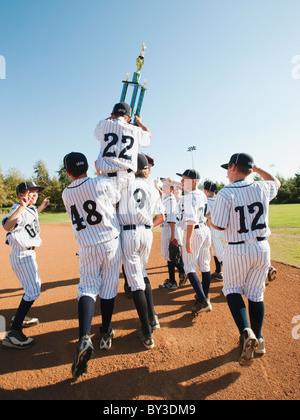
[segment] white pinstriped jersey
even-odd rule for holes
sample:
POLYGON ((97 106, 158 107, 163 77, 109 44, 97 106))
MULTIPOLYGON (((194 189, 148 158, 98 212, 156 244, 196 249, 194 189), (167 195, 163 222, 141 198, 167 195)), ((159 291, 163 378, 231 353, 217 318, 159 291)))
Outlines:
POLYGON ((168 226, 168 223, 177 223, 178 209, 177 203, 174 195, 169 195, 171 196, 162 196, 162 202, 165 209, 164 216, 165 214, 165 220, 163 224, 162 222, 162 227, 168 226))
POLYGON ((207 213, 211 212, 213 206, 215 201, 215 197, 207 197, 207 213))
POLYGON ((164 207, 161 201, 158 191, 145 179, 140 178, 136 178, 127 188, 124 188, 121 192, 121 199, 119 205, 119 220, 121 225, 144 225, 153 226, 153 214, 164 214, 164 207))
MULTIPOLYGON (((16 250, 21 250, 33 247, 38 247, 41 245, 42 241, 40 237, 40 233, 39 216, 36 207, 32 206, 33 207, 26 207, 21 214, 14 229, 6 234, 6 243, 16 250)), ((20 203, 14 203, 11 213, 7 217, 3 219, 2 223, 3 227, 8 218, 20 207, 20 203)))
POLYGON ((98 123, 95 130, 95 137, 100 143, 100 152, 96 163, 97 169, 106 173, 130 169, 135 173, 137 170, 137 161, 138 151, 140 147, 147 147, 150 143, 150 134, 139 127, 126 122, 122 116, 114 120, 103 120, 98 123))
POLYGON ((212 222, 215 226, 225 229, 223 238, 227 242, 238 242, 257 237, 267 237, 271 234, 268 225, 268 216, 269 202, 276 197, 278 190, 278 184, 274 181, 261 181, 253 182, 246 180, 241 180, 224 187, 217 195, 214 206, 212 210, 212 222))
POLYGON ((88 246, 97 245, 111 240, 119 236, 119 225, 115 208, 115 204, 120 200, 120 193, 117 191, 108 178, 103 177, 89 178, 88 177, 76 180, 63 191, 62 197, 67 211, 71 220, 76 242, 81 246, 88 246))
POLYGON ((205 215, 207 203, 207 199, 204 193, 198 189, 197 190, 190 192, 186 195, 181 198, 178 204, 179 208, 179 215, 178 217, 179 221, 179 225, 183 230, 187 230, 187 224, 192 224, 197 225, 205 222, 205 215))
MULTIPOLYGON (((215 229, 211 226, 210 225, 211 239, 211 251, 213 256, 217 257, 219 262, 222 262, 224 258, 224 251, 223 242, 222 237, 223 239, 223 232, 215 229)), ((215 197, 207 197, 207 213, 211 212, 215 202, 215 197)))

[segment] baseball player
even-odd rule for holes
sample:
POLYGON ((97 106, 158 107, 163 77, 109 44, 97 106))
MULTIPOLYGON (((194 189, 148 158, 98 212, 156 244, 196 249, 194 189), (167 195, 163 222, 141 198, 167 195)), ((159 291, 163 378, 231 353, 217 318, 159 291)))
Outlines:
POLYGON ((94 350, 90 337, 91 326, 94 313, 96 299, 98 294, 100 295, 100 306, 102 318, 100 349, 110 349, 114 335, 114 331, 111 326, 111 322, 114 306, 114 299, 117 294, 121 259, 121 250, 119 240, 119 234, 120 230, 115 207, 120 198, 120 194, 109 179, 103 176, 94 178, 87 177, 88 163, 84 154, 72 152, 64 157, 64 166, 72 182, 63 192, 62 197, 71 221, 74 235, 79 247, 79 258, 80 280, 78 287, 78 295, 79 340, 75 348, 75 358, 72 367, 72 375, 75 380, 86 372, 88 360, 92 357, 94 350))
POLYGON ((207 220, 207 225, 210 227, 212 245, 211 249, 212 255, 214 258, 216 268, 215 272, 210 277, 219 281, 223 281, 222 265, 224 253, 224 250, 222 236, 222 232, 215 229, 211 226, 210 221, 211 210, 214 204, 217 188, 216 184, 211 181, 207 180, 204 184, 204 189, 203 191, 207 198, 207 212, 206 216, 207 220))
POLYGON ((131 289, 135 306, 141 323, 141 329, 138 330, 138 336, 145 348, 150 349, 154 347, 153 330, 158 329, 160 327, 157 315, 154 308, 151 285, 147 275, 146 269, 151 249, 153 238, 152 228, 160 224, 164 221, 164 208, 157 191, 147 180, 149 174, 147 157, 139 153, 138 158, 138 171, 136 172, 135 179, 127 188, 121 191, 121 198, 118 211, 121 228, 121 236, 123 259, 122 259, 128 283, 131 289))
POLYGON ((36 260, 35 248, 40 246, 42 242, 40 235, 39 215, 49 204, 49 197, 45 198, 42 203, 37 209, 35 205, 37 201, 39 192, 44 190, 44 187, 37 186, 34 182, 29 181, 19 184, 16 189, 17 195, 20 201, 14 204, 11 212, 2 222, 3 228, 8 232, 6 236, 6 244, 12 248, 10 259, 11 267, 18 278, 25 292, 17 311, 12 320, 11 326, 2 343, 5 346, 20 349, 25 349, 31 347, 34 343, 34 339, 26 337, 22 331, 22 327, 36 325, 40 321, 26 316, 36 299, 38 299, 41 291, 41 281, 36 260))
POLYGON ((169 249, 170 243, 176 240, 178 244, 182 246, 181 238, 177 231, 177 224, 178 208, 176 199, 174 195, 174 187, 172 184, 171 179, 162 178, 163 183, 162 192, 162 202, 165 209, 165 221, 161 225, 161 251, 164 258, 168 262, 168 267, 169 277, 163 284, 159 285, 159 288, 165 290, 176 290, 178 286, 175 277, 175 265, 179 271, 180 282, 185 278, 184 268, 183 270, 183 264, 176 264, 170 260, 169 249))
MULTIPOLYGON (((125 295, 129 298, 131 299, 133 296, 130 288, 128 284, 126 275, 123 264, 122 265, 122 271, 124 278, 124 287, 125 295)), ((148 162, 148 166, 149 174, 150 174, 152 167, 156 166, 155 165, 155 159, 150 156, 145 154, 144 156, 146 157, 148 162)))
POLYGON ((180 202, 179 215, 179 224, 186 232, 184 241, 183 252, 184 269, 196 293, 196 304, 191 309, 191 313, 196 314, 202 312, 210 312, 212 309, 208 295, 211 281, 210 264, 210 254, 211 238, 209 229, 205 223, 205 215, 207 203, 207 199, 203 192, 198 189, 200 174, 194 170, 188 169, 182 174, 176 174, 182 177, 182 188, 187 194, 183 196, 180 202), (202 274, 202 285, 197 273, 197 263, 202 274))
POLYGON ((113 109, 111 115, 108 119, 100 121, 96 127, 95 132, 95 137, 100 143, 100 150, 96 165, 97 169, 112 179, 118 189, 125 187, 134 179, 134 174, 137 169, 137 161, 138 149, 141 147, 146 147, 150 145, 151 132, 141 121, 141 117, 135 115, 136 125, 130 124, 131 118, 131 109, 129 105, 125 103, 117 103, 113 109))
POLYGON ((268 241, 270 230, 268 226, 268 216, 269 202, 276 197, 280 184, 277 178, 255 165, 252 157, 244 153, 235 153, 230 159, 228 164, 221 165, 227 172, 230 184, 224 187, 217 195, 212 212, 211 222, 216 229, 223 230, 224 240, 226 242, 223 265, 223 292, 227 299, 228 305, 239 331, 242 350, 239 364, 244 365, 252 362, 255 354, 261 355, 265 354, 265 344, 262 334, 264 315, 264 301, 265 281, 270 265, 270 247, 268 241), (256 172, 262 177, 263 181, 253 181, 247 178, 252 172, 256 172), (249 324, 246 308, 242 297, 243 293, 249 302, 249 324))

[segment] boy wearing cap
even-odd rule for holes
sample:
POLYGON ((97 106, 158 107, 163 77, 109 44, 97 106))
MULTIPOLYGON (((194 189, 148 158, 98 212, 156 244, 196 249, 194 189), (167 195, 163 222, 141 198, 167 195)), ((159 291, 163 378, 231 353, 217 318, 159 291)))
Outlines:
POLYGON ((150 142, 151 134, 148 128, 142 124, 140 116, 135 116, 136 125, 130 124, 132 111, 129 105, 125 103, 116 103, 113 109, 111 115, 108 119, 100 121, 96 127, 94 136, 100 143, 100 150, 96 164, 97 170, 110 177, 118 189, 125 187, 129 183, 134 180, 134 174, 137 169, 137 157, 139 148, 149 146, 150 142))
POLYGON ((177 223, 178 211, 178 207, 174 192, 174 187, 170 178, 160 178, 163 183, 161 199, 165 210, 165 221, 161 225, 161 250, 163 257, 167 262, 168 267, 169 277, 164 283, 159 285, 159 288, 163 290, 175 290, 178 288, 175 276, 175 267, 177 267, 179 273, 180 285, 184 281, 185 275, 182 261, 177 264, 173 261, 170 260, 169 245, 175 241, 182 247, 181 237, 178 234, 177 223))
POLYGON ((182 188, 188 193, 181 198, 179 209, 179 224, 186 232, 183 249, 183 259, 185 272, 193 287, 196 293, 196 304, 191 309, 191 313, 196 314, 202 312, 210 312, 212 309, 208 295, 211 281, 210 264, 210 252, 211 240, 209 228, 205 225, 205 216, 207 203, 207 199, 203 192, 198 189, 200 174, 194 170, 187 170, 182 174, 176 174, 182 177, 182 188), (197 263, 202 274, 202 285, 197 273, 197 263))
POLYGON ((25 292, 15 315, 12 320, 11 326, 2 343, 4 346, 13 348, 24 349, 31 347, 34 343, 34 339, 25 337, 21 328, 35 325, 39 323, 38 319, 26 317, 35 300, 39 297, 41 290, 41 282, 36 261, 36 257, 35 248, 40 246, 42 242, 40 235, 39 215, 49 204, 49 197, 45 198, 38 209, 35 205, 37 201, 39 192, 45 189, 30 181, 19 184, 16 190, 19 202, 14 204, 11 212, 2 222, 3 228, 8 232, 6 236, 6 244, 12 247, 10 258, 11 267, 18 278, 25 292))
POLYGON ((148 162, 145 155, 139 153, 138 158, 138 169, 135 175, 135 180, 126 188, 121 191, 121 198, 118 211, 119 219, 121 227, 121 237, 124 268, 128 283, 131 289, 135 306, 141 323, 141 329, 138 330, 138 336, 145 348, 150 349, 154 347, 153 330, 160 328, 159 321, 154 308, 151 284, 148 278, 146 270, 153 240, 152 228, 161 224, 164 220, 164 208, 161 202, 158 191, 148 182, 149 170, 148 162))
POLYGON ((264 317, 264 301, 265 281, 270 265, 270 247, 268 243, 268 238, 271 232, 268 226, 268 218, 269 202, 276 197, 280 184, 277 178, 255 165, 252 157, 244 153, 237 153, 232 155, 228 164, 221 165, 227 172, 230 184, 224 187, 217 195, 212 212, 211 221, 215 229, 223 230, 223 237, 226 242, 223 265, 223 292, 227 299, 228 304, 234 320, 239 330, 242 350, 239 364, 244 365, 251 363, 256 355, 265 355, 265 344, 262 334, 262 329, 264 317), (252 172, 256 172, 262 177, 264 181, 252 181, 248 177, 252 172), (247 311, 242 297, 243 293, 248 300, 250 323, 248 320, 247 311))
POLYGON ((72 367, 72 375, 75 380, 86 372, 88 362, 94 352, 93 345, 90 338, 91 326, 94 313, 96 299, 99 293, 102 319, 100 349, 110 350, 115 331, 111 328, 111 322, 114 306, 114 299, 117 294, 121 259, 121 252, 119 238, 120 230, 115 208, 120 198, 120 194, 109 179, 103 176, 94 178, 87 177, 88 165, 86 157, 81 153, 73 152, 64 157, 64 166, 72 182, 63 192, 62 198, 71 221, 75 239, 79 246, 79 261, 80 279, 77 296, 78 302, 79 334, 79 340, 75 347, 75 358, 72 367))
POLYGON ((209 226, 211 234, 211 240, 212 244, 211 251, 214 258, 216 268, 215 272, 210 277, 219 281, 223 281, 222 264, 224 256, 224 250, 222 236, 222 232, 217 230, 212 227, 210 222, 211 210, 214 204, 216 195, 217 188, 216 184, 209 180, 204 182, 204 187, 203 191, 207 198, 207 212, 206 216, 207 220, 207 226, 209 226))

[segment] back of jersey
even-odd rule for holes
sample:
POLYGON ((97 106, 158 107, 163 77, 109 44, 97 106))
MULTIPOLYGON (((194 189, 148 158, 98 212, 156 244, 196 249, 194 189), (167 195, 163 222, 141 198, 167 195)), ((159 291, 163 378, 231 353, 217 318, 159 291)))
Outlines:
POLYGON ((197 225, 206 222, 205 216, 207 204, 207 199, 204 193, 197 189, 197 190, 190 192, 182 198, 178 204, 179 208, 179 225, 182 229, 186 230, 188 224, 192 224, 197 225))
POLYGON ((96 165, 98 170, 105 172, 105 173, 129 169, 136 173, 137 167, 137 159, 139 147, 147 147, 150 143, 150 134, 139 127, 126 122, 122 116, 120 118, 112 120, 106 120, 100 121, 95 130, 95 137, 100 143, 100 151, 96 165))
POLYGON ((165 210, 164 214, 165 216, 165 220, 163 224, 160 226, 168 226, 169 223, 177 223, 178 210, 178 206, 174 195, 171 195, 166 197, 167 196, 162 197, 162 202, 164 206, 165 210))
POLYGON ((164 209, 158 192, 147 180, 140 178, 135 178, 134 182, 122 190, 121 195, 121 199, 119 205, 119 212, 118 210, 119 220, 121 225, 144 225, 153 226, 153 214, 164 214, 164 209))
POLYGON ((268 225, 268 215, 269 203, 276 195, 279 187, 275 181, 267 181, 253 182, 242 180, 226 186, 218 193, 212 211, 212 223, 218 227, 225 228, 224 237, 225 241, 234 243, 257 237, 267 237, 271 234, 268 225))
POLYGON ((75 181, 63 191, 63 200, 71 221, 76 241, 80 246, 90 246, 99 244, 116 238, 119 234, 119 225, 115 208, 115 204, 120 200, 120 195, 107 177, 100 177, 96 178, 83 178, 75 181))

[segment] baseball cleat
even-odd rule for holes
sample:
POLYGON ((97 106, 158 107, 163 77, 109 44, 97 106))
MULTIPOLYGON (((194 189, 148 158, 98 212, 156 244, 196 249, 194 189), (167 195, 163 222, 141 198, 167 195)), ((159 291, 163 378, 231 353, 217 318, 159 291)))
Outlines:
POLYGON ((258 345, 255 351, 255 356, 261 357, 266 354, 265 342, 263 338, 259 338, 261 339, 258 339, 258 345))
POLYGON ((257 350, 258 346, 258 341, 255 335, 251 329, 249 328, 245 328, 242 333, 240 337, 240 343, 242 347, 242 352, 240 357, 239 362, 241 366, 245 366, 249 365, 253 362, 254 358, 254 354, 257 350))
POLYGON ((210 301, 209 298, 205 299, 201 302, 200 303, 197 299, 195 305, 191 308, 191 312, 196 315, 197 314, 203 312, 211 312, 212 310, 212 306, 210 303, 210 301))
POLYGON ((146 336, 145 337, 142 331, 142 329, 140 329, 137 331, 138 337, 146 349, 149 350, 153 348, 154 348, 154 343, 153 334, 150 334, 146 336))
POLYGON ((153 331, 159 329, 160 327, 160 325, 159 320, 157 315, 156 314, 153 318, 149 318, 150 327, 151 326, 153 331))
POLYGON ((223 273, 221 272, 219 273, 215 271, 213 274, 212 272, 211 279, 219 280, 217 281, 223 281, 223 273))
POLYGON ((180 274, 179 276, 180 282, 179 280, 179 285, 180 287, 186 284, 188 279, 187 275, 183 273, 184 274, 180 274))
POLYGON ((176 282, 171 282, 168 278, 163 284, 159 285, 159 289, 164 290, 177 290, 178 287, 176 282))
POLYGON ((74 361, 71 368, 73 379, 77 380, 76 379, 83 375, 87 372, 87 364, 90 359, 94 353, 94 349, 92 343, 88 334, 85 334, 79 341, 76 345, 75 350, 75 356, 74 361))
MULTIPOLYGON (((22 328, 27 328, 35 326, 39 324, 39 322, 38 318, 33 318, 26 316, 22 324, 22 328)), ((13 322, 15 318, 14 316, 11 321, 13 322)))
POLYGON ((111 348, 113 339, 115 335, 115 333, 113 329, 108 333, 102 333, 100 328, 101 337, 100 344, 100 350, 108 350, 111 348))
POLYGON ((275 280, 276 279, 277 271, 273 266, 270 266, 268 273, 268 280, 271 282, 275 280))
POLYGON ((8 331, 3 341, 2 340, 2 345, 8 347, 18 349, 26 349, 32 347, 34 344, 34 339, 32 338, 27 338, 22 332, 22 330, 11 330, 9 331, 8 331))

